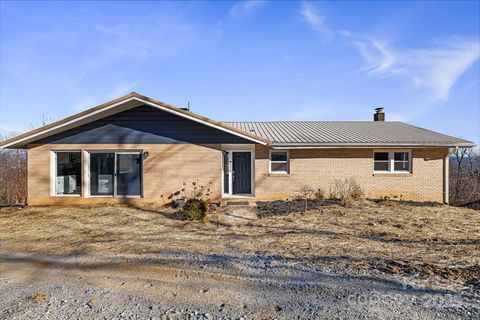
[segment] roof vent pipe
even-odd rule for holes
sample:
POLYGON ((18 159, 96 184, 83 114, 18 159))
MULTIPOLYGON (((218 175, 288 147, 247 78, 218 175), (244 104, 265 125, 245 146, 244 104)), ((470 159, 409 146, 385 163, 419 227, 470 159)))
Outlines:
POLYGON ((385 114, 383 110, 383 107, 378 107, 376 108, 375 109, 376 113, 374 115, 374 121, 385 121, 385 114))
POLYGON ((181 110, 190 111, 190 101, 188 101, 187 106, 186 108, 181 107, 183 108, 180 108, 181 110))

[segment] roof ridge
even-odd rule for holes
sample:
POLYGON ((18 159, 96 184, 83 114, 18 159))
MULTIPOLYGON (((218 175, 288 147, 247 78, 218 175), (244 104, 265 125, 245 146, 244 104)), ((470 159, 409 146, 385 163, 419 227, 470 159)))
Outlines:
POLYGON ((274 145, 332 145, 332 143, 357 145, 410 146, 439 146, 452 147, 459 146, 472 147, 476 144, 470 141, 419 127, 400 121, 387 121, 383 122, 350 120, 337 120, 333 121, 321 120, 308 120, 306 121, 298 120, 288 121, 241 121, 223 122, 233 127, 240 128, 246 127, 253 128, 255 133, 272 141, 274 145))
POLYGON ((321 122, 332 123, 336 122, 363 123, 402 123, 404 122, 398 121, 382 121, 360 120, 269 120, 263 121, 265 120, 253 121, 239 121, 237 120, 229 121, 222 120, 218 122, 225 123, 273 123, 292 122, 290 123, 297 122, 321 122))

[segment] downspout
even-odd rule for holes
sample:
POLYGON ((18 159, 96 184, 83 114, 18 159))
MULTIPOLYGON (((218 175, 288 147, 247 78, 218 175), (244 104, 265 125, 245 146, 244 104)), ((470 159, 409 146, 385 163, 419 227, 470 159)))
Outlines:
POLYGON ((444 204, 449 204, 449 159, 454 150, 453 148, 447 148, 447 153, 444 159, 443 164, 443 200, 444 204))

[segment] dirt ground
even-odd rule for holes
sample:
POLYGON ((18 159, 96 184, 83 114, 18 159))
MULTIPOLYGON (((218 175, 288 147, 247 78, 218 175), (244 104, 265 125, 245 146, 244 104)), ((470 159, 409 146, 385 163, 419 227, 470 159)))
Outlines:
MULTIPOLYGON (((202 263, 211 264, 213 257, 234 257, 249 270, 249 276, 275 261, 297 276, 301 273, 316 274, 315 280, 327 276, 353 277, 352 283, 366 277, 383 281, 394 281, 401 286, 418 286, 425 290, 433 290, 467 296, 476 301, 466 315, 478 316, 480 311, 476 300, 480 295, 480 211, 446 206, 422 206, 417 204, 377 203, 367 201, 349 208, 345 208, 332 203, 304 213, 293 213, 250 220, 240 225, 228 226, 217 222, 216 213, 211 214, 209 222, 201 223, 186 222, 174 211, 149 205, 143 208, 124 206, 85 207, 81 208, 65 207, 6 209, 0 210, 0 248, 3 273, 13 275, 16 267, 20 266, 24 269, 53 264, 38 261, 39 257, 49 257, 52 261, 89 256, 105 259, 137 259, 173 253, 182 256, 188 255, 198 270, 202 269, 202 263), (19 254, 26 254, 29 258, 18 259, 19 254)), ((5 288, 12 288, 20 282, 21 277, 6 277, 5 288)), ((352 319, 359 315, 370 319, 368 310, 361 314, 352 314, 352 319)), ((270 313, 250 313, 264 319, 270 313)), ((436 311, 426 311, 424 318, 434 315, 436 311)), ((228 266, 217 273, 226 276, 228 266)), ((26 290, 15 287, 15 292, 26 290)), ((365 284, 357 284, 360 289, 365 284)), ((413 317, 407 313, 405 318, 413 317)))

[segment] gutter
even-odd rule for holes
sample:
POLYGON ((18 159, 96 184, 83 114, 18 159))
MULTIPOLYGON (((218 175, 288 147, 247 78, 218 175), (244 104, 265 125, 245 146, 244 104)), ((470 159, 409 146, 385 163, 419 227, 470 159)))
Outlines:
POLYGON ((394 144, 366 144, 362 143, 338 144, 331 144, 327 143, 321 144, 307 144, 303 143, 281 144, 270 144, 269 146, 274 149, 317 149, 340 148, 396 148, 400 147, 411 148, 424 148, 428 147, 451 148, 471 148, 475 147, 475 144, 466 142, 467 143, 453 144, 404 144, 400 143, 394 144))

